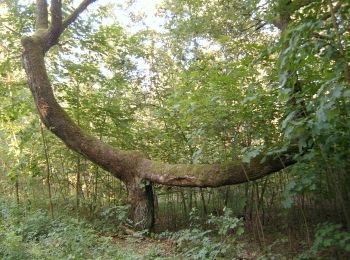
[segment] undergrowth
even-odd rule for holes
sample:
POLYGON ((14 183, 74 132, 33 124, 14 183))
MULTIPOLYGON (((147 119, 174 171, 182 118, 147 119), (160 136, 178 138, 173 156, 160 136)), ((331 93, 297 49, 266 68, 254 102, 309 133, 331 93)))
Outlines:
POLYGON ((192 209, 190 216, 190 227, 174 233, 166 233, 162 236, 170 238, 176 241, 176 247, 177 251, 181 257, 195 259, 213 259, 222 258, 233 259, 241 256, 243 244, 243 242, 239 240, 244 232, 243 225, 243 220, 232 216, 232 211, 225 207, 223 216, 218 216, 210 215, 207 222, 208 226, 207 228, 203 228, 199 223, 199 218, 196 209, 192 209))
POLYGON ((23 259, 139 259, 143 258, 136 254, 129 248, 123 248, 118 246, 114 243, 113 238, 105 235, 101 236, 94 226, 82 220, 64 215, 56 218, 51 218, 45 211, 41 210, 31 211, 24 215, 15 204, 7 203, 3 199, 0 203, 1 210, 0 215, 0 259, 14 259, 18 260, 23 259))
POLYGON ((277 247, 288 242, 287 238, 277 239, 269 244, 263 249, 252 245, 249 241, 249 234, 245 234, 245 224, 243 219, 235 217, 229 208, 225 208, 221 216, 209 215, 204 225, 197 212, 194 208, 190 214, 190 221, 188 228, 175 232, 164 232, 160 234, 155 234, 144 231, 135 232, 131 235, 124 235, 118 224, 127 225, 131 224, 126 215, 127 207, 121 206, 114 206, 102 210, 99 218, 92 221, 66 215, 62 212, 60 216, 53 218, 45 211, 40 209, 25 210, 13 202, 0 198, 0 259, 13 259, 17 260, 32 259, 261 259, 347 259, 350 253, 350 234, 342 229, 341 225, 330 223, 324 223, 319 225, 316 230, 312 245, 303 252, 293 256, 277 247))

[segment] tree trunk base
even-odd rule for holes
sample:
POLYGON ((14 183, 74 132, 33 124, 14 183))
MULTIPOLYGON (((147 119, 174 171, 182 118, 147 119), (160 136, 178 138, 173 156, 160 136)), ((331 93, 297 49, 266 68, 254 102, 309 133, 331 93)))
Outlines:
POLYGON ((129 212, 129 216, 133 221, 135 230, 151 230, 154 225, 154 204, 153 189, 152 184, 148 181, 140 179, 134 179, 134 181, 130 182, 125 186, 127 186, 128 194, 129 212))

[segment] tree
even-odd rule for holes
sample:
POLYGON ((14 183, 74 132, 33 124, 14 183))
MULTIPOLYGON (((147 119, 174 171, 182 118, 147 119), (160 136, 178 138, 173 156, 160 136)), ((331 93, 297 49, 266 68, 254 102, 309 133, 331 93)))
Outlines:
POLYGON ((30 36, 23 36, 22 43, 24 50, 22 58, 28 81, 29 86, 41 119, 47 128, 65 143, 71 149, 87 158, 113 175, 124 183, 128 191, 129 213, 137 228, 151 228, 154 221, 153 196, 152 183, 175 186, 200 187, 216 187, 247 182, 258 179, 287 167, 295 162, 289 155, 294 149, 290 149, 286 152, 277 156, 269 154, 255 157, 248 163, 237 161, 226 164, 203 164, 197 165, 175 164, 169 164, 151 160, 141 153, 134 151, 124 151, 106 144, 97 138, 87 133, 75 122, 69 116, 56 100, 47 71, 45 64, 45 55, 52 47, 58 43, 62 34, 94 0, 85 0, 67 16, 63 19, 62 0, 51 0, 50 23, 49 19, 48 4, 46 0, 36 0, 36 15, 35 32, 30 36))

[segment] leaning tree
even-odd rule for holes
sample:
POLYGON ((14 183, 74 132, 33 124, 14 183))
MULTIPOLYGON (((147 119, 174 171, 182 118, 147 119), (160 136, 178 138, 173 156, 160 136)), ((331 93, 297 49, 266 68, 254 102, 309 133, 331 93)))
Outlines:
MULTIPOLYGON (((89 134, 75 123, 57 101, 53 92, 45 64, 45 56, 50 49, 59 42, 59 38, 67 27, 71 25, 86 8, 97 0, 84 0, 67 16, 63 17, 61 0, 51 0, 50 7, 46 0, 36 0, 36 17, 35 32, 30 36, 24 36, 21 41, 24 49, 22 58, 30 89, 41 119, 47 128, 65 143, 71 149, 80 154, 110 173, 124 183, 128 192, 129 214, 138 229, 151 228, 154 222, 153 190, 152 182, 164 185, 188 187, 216 187, 227 185, 238 184, 258 179, 282 169, 295 162, 285 153, 278 156, 266 155, 264 160, 259 156, 246 163, 235 161, 224 164, 201 164, 197 165, 171 164, 151 160, 140 152, 132 151, 124 151, 110 145, 89 134)), ((289 16, 285 14, 280 16, 276 22, 277 26, 281 29, 285 28, 289 16)))

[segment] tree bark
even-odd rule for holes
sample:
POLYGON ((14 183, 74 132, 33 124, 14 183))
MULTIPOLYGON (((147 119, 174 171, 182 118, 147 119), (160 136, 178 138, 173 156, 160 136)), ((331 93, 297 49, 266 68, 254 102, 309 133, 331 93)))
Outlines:
POLYGON ((129 181, 126 185, 128 193, 129 212, 129 216, 133 221, 135 228, 140 230, 153 228, 154 222, 154 199, 152 183, 147 180, 136 177, 131 181, 129 181))

